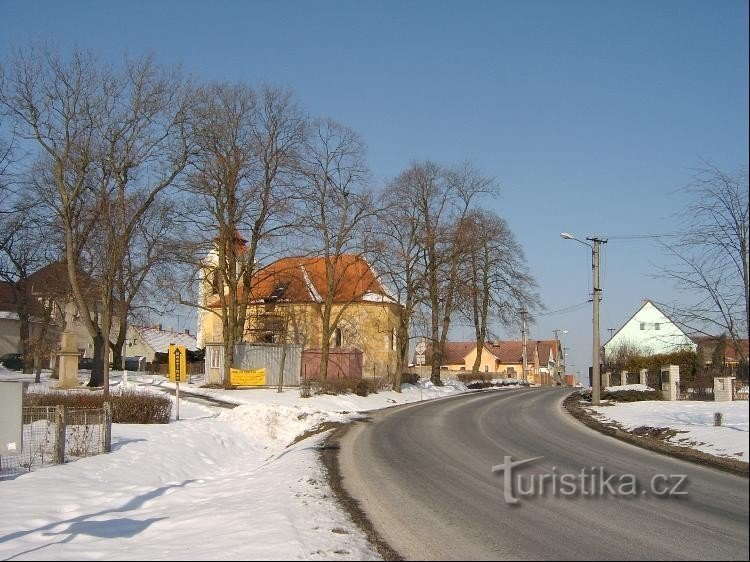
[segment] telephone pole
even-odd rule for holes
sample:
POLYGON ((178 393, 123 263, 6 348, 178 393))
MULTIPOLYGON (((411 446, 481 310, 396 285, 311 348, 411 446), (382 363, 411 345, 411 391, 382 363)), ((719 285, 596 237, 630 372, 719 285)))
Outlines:
POLYGON ((563 384, 564 382, 563 372, 565 368, 564 361, 564 354, 562 353, 563 349, 561 346, 561 342, 559 336, 559 332, 567 333, 568 330, 556 329, 552 331, 555 335, 556 346, 555 355, 556 359, 555 376, 556 382, 563 384))
POLYGON ((588 237, 585 239, 594 243, 592 244, 585 242, 566 232, 561 232, 560 236, 564 239, 574 240, 591 248, 592 252, 593 288, 592 303, 593 301, 593 335, 592 366, 592 405, 600 405, 600 338, 599 307, 601 299, 601 290, 599 276, 599 268, 600 244, 605 244, 607 239, 595 237, 588 237))
POLYGON ((520 310, 521 320, 522 346, 522 365, 523 373, 522 378, 524 381, 528 381, 528 373, 527 350, 527 338, 526 319, 527 311, 524 307, 520 310))
POLYGON ((596 406, 600 404, 600 386, 601 381, 600 374, 600 331, 599 310, 601 298, 601 292, 599 272, 600 244, 604 244, 608 240, 595 237, 587 237, 587 239, 593 242, 592 251, 593 289, 593 339, 592 382, 592 405, 596 406))

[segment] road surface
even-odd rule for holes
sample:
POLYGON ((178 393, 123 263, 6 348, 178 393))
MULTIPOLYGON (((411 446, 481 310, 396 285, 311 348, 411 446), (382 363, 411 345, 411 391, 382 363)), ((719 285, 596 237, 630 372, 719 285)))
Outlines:
POLYGON ((531 389, 474 394, 374 413, 370 423, 355 423, 341 439, 339 463, 345 489, 357 500, 378 533, 405 559, 501 560, 506 559, 651 559, 748 559, 748 480, 631 446, 598 433, 580 424, 562 409, 561 402, 569 391, 562 389, 531 389), (518 499, 517 505, 506 503, 505 472, 493 474, 492 467, 503 464, 508 454, 515 461, 544 457, 512 471, 509 499, 518 499), (544 496, 521 495, 528 489, 539 490, 538 476, 549 473, 544 496), (674 486, 686 495, 658 497, 674 486), (613 474, 614 495, 601 482, 613 474), (554 475, 558 476, 556 491, 549 486, 554 475), (638 487, 634 497, 631 478, 637 478, 638 487), (567 474, 568 484, 562 487, 563 474, 567 474), (591 478, 579 478, 582 470, 591 478), (681 475, 688 477, 678 487, 681 475))

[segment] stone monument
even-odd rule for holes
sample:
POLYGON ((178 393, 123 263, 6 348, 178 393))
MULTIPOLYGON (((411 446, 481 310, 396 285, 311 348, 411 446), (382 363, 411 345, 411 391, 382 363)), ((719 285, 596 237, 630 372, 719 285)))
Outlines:
POLYGON ((77 346, 77 337, 73 328, 73 323, 77 306, 71 302, 66 305, 65 310, 65 325, 61 340, 61 348, 58 354, 58 363, 59 379, 58 388, 75 388, 79 386, 77 376, 78 370, 79 352, 77 346))

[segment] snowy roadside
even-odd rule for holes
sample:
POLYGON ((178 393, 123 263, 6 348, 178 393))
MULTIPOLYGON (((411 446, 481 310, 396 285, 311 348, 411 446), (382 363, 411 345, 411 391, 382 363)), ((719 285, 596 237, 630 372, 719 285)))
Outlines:
POLYGON ((620 403, 596 407, 589 406, 585 409, 594 413, 598 420, 607 423, 616 423, 623 429, 630 432, 639 427, 668 428, 677 433, 666 440, 667 442, 679 446, 692 448, 718 457, 731 458, 746 462, 750 456, 748 417, 748 405, 746 401, 734 402, 667 401, 639 401, 641 402, 620 403), (714 426, 714 415, 718 411, 723 416, 722 427, 714 426))
MULTIPOLYGON (((318 457, 318 447, 326 434, 319 434, 290 445, 299 436, 325 423, 342 422, 361 416, 358 412, 463 393, 467 388, 459 384, 436 388, 425 382, 420 389, 407 384, 401 394, 389 391, 362 397, 350 395, 300 398, 297 389, 229 391, 211 389, 210 396, 243 404, 231 411, 182 401, 179 421, 164 425, 113 425, 113 453, 46 468, 0 482, 0 559, 202 559, 378 559, 366 538, 334 500, 318 457)), ((127 385, 145 388, 167 384, 162 377, 133 376, 129 374, 127 385)), ((34 378, 2 370, 0 379, 32 382, 34 378)), ((112 386, 122 385, 121 373, 112 373, 112 386)), ((45 372, 42 387, 51 384, 45 372)), ((188 388, 193 393, 209 389, 188 388)))

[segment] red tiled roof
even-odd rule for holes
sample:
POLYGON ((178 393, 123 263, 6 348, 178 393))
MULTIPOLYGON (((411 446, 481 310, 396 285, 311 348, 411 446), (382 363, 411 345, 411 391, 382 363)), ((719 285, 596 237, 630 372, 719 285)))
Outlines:
MULTIPOLYGON (((508 340, 485 344, 485 349, 497 358, 501 364, 522 364, 523 344, 521 340, 508 340)), ((444 348, 444 356, 442 364, 447 365, 463 364, 465 358, 476 346, 476 341, 468 342, 446 342, 444 348)), ((533 365, 535 348, 538 352, 540 364, 546 365, 551 351, 554 358, 556 346, 555 340, 527 340, 527 362, 533 365)), ((425 354, 425 363, 430 365, 432 358, 432 347, 429 342, 425 354)))
MULTIPOLYGON (((292 257, 281 259, 261 269, 252 276, 250 302, 274 299, 275 300, 293 302, 314 302, 325 299, 327 295, 326 272, 326 263, 323 257, 292 257)), ((369 293, 387 298, 387 292, 378 280, 366 260, 358 255, 346 254, 339 257, 334 267, 334 302, 340 303, 361 300, 369 293)), ((218 296, 209 306, 219 307, 218 296)))
MULTIPOLYGON (((698 346, 698 353, 702 356, 704 360, 711 360, 716 346, 719 342, 720 338, 716 336, 694 336, 691 338, 698 346)), ((725 361, 734 362, 739 362, 739 357, 731 339, 725 339, 725 352, 724 350, 725 361)), ((750 357, 750 343, 748 339, 740 339, 736 341, 745 358, 750 357)))

